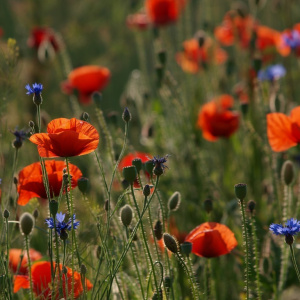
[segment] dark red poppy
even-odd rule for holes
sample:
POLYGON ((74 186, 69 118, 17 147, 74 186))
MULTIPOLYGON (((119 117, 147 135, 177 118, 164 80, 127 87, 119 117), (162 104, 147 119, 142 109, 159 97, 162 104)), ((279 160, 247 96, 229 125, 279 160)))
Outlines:
MULTIPOLYGON (((28 273, 28 261, 27 252, 20 249, 11 248, 9 251, 9 266, 13 273, 17 273, 23 275, 29 274, 28 273), (23 254, 23 258, 21 262, 21 254, 23 254)), ((29 249, 29 253, 31 262, 33 262, 37 260, 40 260, 42 257, 41 253, 33 249, 29 249)))
POLYGON ((176 21, 179 17, 180 13, 182 10, 185 4, 185 0, 146 0, 145 5, 146 11, 150 20, 154 25, 158 26, 162 26, 176 21))
POLYGON ((300 105, 292 110, 290 116, 288 116, 282 113, 269 113, 267 116, 267 132, 269 143, 273 151, 278 152, 285 151, 292 147, 293 147, 300 143, 300 105))
POLYGON ((85 155, 94 151, 98 147, 99 139, 99 135, 96 129, 92 125, 87 122, 73 118, 71 119, 59 118, 51 121, 47 127, 47 133, 38 133, 31 136, 29 140, 38 146, 38 152, 41 157, 68 157, 85 155))
POLYGON ((41 27, 36 27, 32 29, 30 37, 28 39, 28 45, 29 47, 38 49, 43 45, 50 44, 53 48, 56 53, 59 49, 59 44, 57 40, 57 37, 55 33, 51 28, 41 27))
MULTIPOLYGON (((17 203, 22 206, 27 204, 31 199, 36 197, 44 199, 47 199, 46 191, 43 183, 43 179, 41 166, 39 162, 36 162, 24 168, 19 172, 18 181, 18 193, 19 195, 17 203)), ((45 164, 49 182, 50 195, 54 197, 59 196, 63 181, 63 170, 67 167, 64 161, 46 160, 45 164)), ((76 188, 78 179, 82 176, 82 174, 78 167, 72 164, 69 164, 70 173, 72 176, 72 188, 76 188)))
POLYGON ((224 137, 228 138, 238 129, 239 125, 239 116, 238 112, 230 110, 233 106, 234 100, 230 95, 222 95, 205 104, 201 109, 198 116, 197 126, 202 129, 203 137, 209 141, 215 141, 220 137, 224 137))
POLYGON ((135 29, 143 30, 147 29, 149 25, 149 21, 148 17, 145 13, 141 12, 140 13, 132 14, 127 17, 126 22, 128 28, 135 29))
MULTIPOLYGON (((50 262, 38 262, 32 265, 31 271, 33 286, 33 290, 36 296, 43 299, 52 299, 51 278, 51 266, 50 262)), ((72 276, 73 270, 67 267, 67 274, 62 274, 63 291, 63 295, 65 299, 69 298, 71 296, 72 286, 72 276), (67 284, 65 283, 67 278, 67 284)), ((14 293, 16 293, 22 288, 26 289, 30 288, 29 276, 22 275, 18 275, 14 277, 14 293)), ((81 274, 75 271, 74 274, 74 298, 79 298, 83 291, 83 287, 81 281, 81 274)), ((59 277, 57 273, 55 285, 56 286, 55 295, 54 299, 60 299, 59 292, 59 284, 58 279, 59 277)), ((87 291, 93 287, 92 283, 86 279, 85 282, 85 287, 87 291)), ((59 265, 60 270, 62 270, 62 264, 59 265)), ((54 267, 55 269, 55 263, 53 263, 54 267)))
POLYGON ((207 222, 200 225, 191 231, 186 237, 185 241, 192 243, 192 252, 197 255, 203 257, 209 258, 216 257, 227 254, 238 244, 233 232, 225 225, 219 223, 213 222, 207 222))
MULTIPOLYGON (((146 153, 140 152, 136 152, 128 154, 122 158, 118 166, 119 171, 122 171, 124 167, 132 166, 132 161, 137 158, 140 158, 142 161, 142 163, 146 163, 145 162, 150 160, 150 155, 146 153)), ((134 187, 138 187, 140 186, 137 180, 134 183, 134 187)), ((148 173, 145 170, 145 175, 146 175, 148 179, 150 177, 148 173)))
POLYGON ((107 68, 93 65, 88 65, 86 66, 79 67, 70 72, 68 76, 68 80, 62 83, 62 90, 67 94, 72 94, 73 90, 77 90, 79 94, 79 99, 82 104, 89 104, 93 101, 91 97, 94 92, 99 92, 103 90, 108 84, 111 76, 110 72, 107 68))
POLYGON ((198 40, 196 38, 188 40, 183 43, 183 52, 176 53, 176 59, 177 63, 181 66, 184 71, 191 73, 197 73, 201 69, 202 69, 204 64, 211 63, 216 64, 220 64, 224 63, 227 59, 227 53, 222 49, 215 44, 211 38, 206 37, 203 41, 203 45, 200 45, 198 40))

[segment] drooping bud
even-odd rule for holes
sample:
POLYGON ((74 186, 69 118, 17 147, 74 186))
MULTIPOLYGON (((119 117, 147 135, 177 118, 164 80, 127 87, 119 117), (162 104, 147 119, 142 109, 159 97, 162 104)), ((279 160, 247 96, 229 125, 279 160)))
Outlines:
POLYGON ((208 198, 209 199, 206 199, 203 203, 204 210, 208 213, 209 213, 211 212, 213 208, 213 204, 212 200, 208 198))
POLYGON ((180 246, 181 252, 186 255, 188 256, 192 251, 192 243, 188 242, 183 242, 180 246))
POLYGON ((8 219, 10 215, 10 213, 6 208, 3 213, 3 217, 6 219, 8 219))
POLYGON ((58 211, 58 202, 55 200, 51 200, 49 204, 50 216, 51 214, 54 218, 55 217, 58 211))
POLYGON ((30 235, 33 229, 35 222, 33 217, 30 213, 26 212, 22 214, 20 218, 20 230, 22 234, 23 235, 27 236, 30 235))
POLYGON ((244 183, 238 183, 240 184, 236 184, 234 187, 236 197, 242 202, 246 196, 247 192, 247 185, 244 183))
POLYGON ((124 167, 123 170, 123 175, 125 179, 126 180, 131 184, 136 180, 137 176, 137 171, 135 166, 127 166, 129 167, 124 167))
POLYGON ((131 115, 129 109, 126 107, 124 110, 122 117, 124 121, 124 122, 129 123, 127 122, 131 121, 131 115))
POLYGON ((281 172, 281 178, 284 184, 289 185, 293 182, 295 173, 294 168, 292 161, 288 160, 286 161, 285 161, 282 167, 281 172))
POLYGON ((175 192, 171 195, 171 196, 168 201, 168 207, 169 211, 175 211, 179 208, 181 200, 181 194, 177 191, 175 192))
POLYGON ((159 220, 157 220, 154 226, 154 234, 157 240, 161 240, 163 236, 163 229, 162 222, 159 220))
POLYGON ((122 222, 125 227, 128 227, 131 223, 133 215, 133 213, 132 209, 130 205, 127 205, 123 206, 121 210, 120 217, 122 222))
POLYGON ((136 158, 132 160, 132 165, 135 166, 138 173, 141 171, 143 164, 141 159, 140 158, 136 158))
POLYGON ((167 249, 173 253, 177 253, 179 250, 178 242, 177 242, 176 238, 171 235, 167 233, 164 233, 163 236, 163 240, 165 245, 167 249))
POLYGON ((85 177, 82 177, 78 179, 77 183, 78 187, 82 194, 86 194, 89 188, 89 179, 85 177))
POLYGON ((143 195, 146 197, 148 197, 150 195, 151 191, 150 187, 147 183, 144 187, 143 191, 143 195))

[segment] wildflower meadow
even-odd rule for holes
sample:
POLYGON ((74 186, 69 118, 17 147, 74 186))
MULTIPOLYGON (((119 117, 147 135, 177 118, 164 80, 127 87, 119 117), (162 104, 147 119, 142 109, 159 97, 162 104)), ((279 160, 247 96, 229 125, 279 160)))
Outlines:
POLYGON ((300 300, 300 84, 300 2, 296 0, 136 0, 34 1, 0 0, 0 299, 17 300, 49 299, 178 300, 246 300, 251 299, 300 300))

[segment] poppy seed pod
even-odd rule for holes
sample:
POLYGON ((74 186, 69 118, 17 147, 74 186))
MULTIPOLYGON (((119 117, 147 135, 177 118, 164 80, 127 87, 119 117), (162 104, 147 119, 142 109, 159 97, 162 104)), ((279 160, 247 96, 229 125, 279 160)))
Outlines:
POLYGON ((27 236, 30 235, 33 229, 35 222, 33 216, 29 213, 26 212, 22 214, 20 218, 20 230, 22 234, 23 235, 27 236))
POLYGON ((167 249, 173 253, 177 253, 179 249, 178 243, 176 239, 176 238, 171 235, 167 233, 164 233, 163 236, 163 240, 165 245, 167 249))
POLYGON ((129 109, 126 107, 124 110, 123 115, 122 113, 122 117, 124 121, 124 122, 129 123, 127 122, 131 121, 131 115, 129 109))
POLYGON ((247 192, 247 185, 244 183, 238 183, 240 184, 236 184, 234 187, 236 197, 242 202, 246 196, 247 192))
POLYGON ((137 171, 135 166, 127 166, 129 167, 124 167, 123 170, 123 175, 125 179, 126 180, 130 183, 132 184, 136 179, 137 177, 137 171))
POLYGON ((175 192, 171 195, 171 196, 168 201, 168 207, 169 211, 175 211, 179 208, 181 200, 181 194, 177 191, 175 192))
POLYGON ((292 161, 288 160, 286 161, 285 161, 282 167, 281 172, 281 178, 284 184, 289 185, 293 182, 295 173, 294 168, 292 161))
POLYGON ((138 173, 141 171, 143 164, 142 165, 142 160, 139 158, 134 158, 136 159, 132 160, 132 165, 135 166, 138 173))
POLYGON ((86 194, 89 188, 89 179, 85 177, 82 177, 78 179, 77 183, 78 187, 82 194, 86 194))
POLYGON ((127 227, 129 226, 132 220, 133 214, 133 213, 132 209, 130 205, 126 205, 122 207, 120 215, 121 220, 124 226, 127 227))
POLYGON ((154 234, 157 240, 161 240, 163 235, 163 234, 162 230, 163 232, 162 222, 159 220, 157 220, 154 226, 154 234))
POLYGON ((151 175, 153 171, 154 166, 155 166, 152 160, 150 160, 144 163, 145 171, 146 171, 151 175))

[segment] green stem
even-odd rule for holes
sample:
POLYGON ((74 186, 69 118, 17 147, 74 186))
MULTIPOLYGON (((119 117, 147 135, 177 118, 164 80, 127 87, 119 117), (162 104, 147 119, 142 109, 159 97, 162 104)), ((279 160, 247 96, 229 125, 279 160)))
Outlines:
POLYGON ((290 245, 291 255, 294 267, 297 274, 298 280, 300 284, 300 274, 297 264, 294 253, 294 249, 293 249, 292 245, 290 245))
POLYGON ((28 235, 25 235, 25 240, 27 256, 28 266, 29 277, 30 287, 30 298, 31 300, 35 299, 33 297, 33 286, 32 277, 31 266, 31 262, 29 248, 29 242, 28 235))

